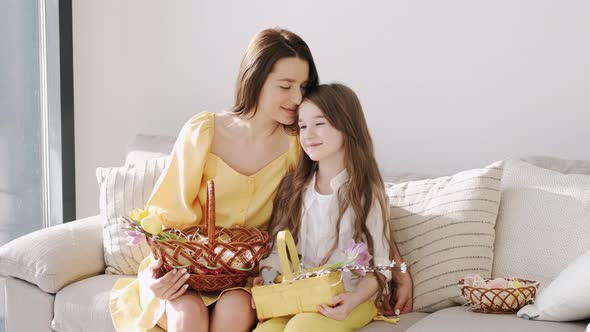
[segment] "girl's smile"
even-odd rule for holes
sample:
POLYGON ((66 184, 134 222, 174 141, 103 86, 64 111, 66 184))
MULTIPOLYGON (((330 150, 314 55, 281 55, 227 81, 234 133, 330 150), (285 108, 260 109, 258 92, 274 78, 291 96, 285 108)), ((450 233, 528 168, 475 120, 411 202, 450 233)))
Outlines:
POLYGON ((343 139, 343 135, 340 131, 333 127, 325 117, 323 113, 316 105, 309 101, 305 100, 299 107, 299 118, 298 123, 300 130, 300 142, 306 154, 314 161, 342 164, 344 156, 343 139))

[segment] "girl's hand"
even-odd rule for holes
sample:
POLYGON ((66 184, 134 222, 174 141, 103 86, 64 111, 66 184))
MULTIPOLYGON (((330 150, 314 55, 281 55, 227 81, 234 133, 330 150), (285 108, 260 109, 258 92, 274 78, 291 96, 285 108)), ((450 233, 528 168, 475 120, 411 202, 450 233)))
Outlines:
POLYGON ((144 293, 151 293, 156 297, 165 300, 173 300, 183 295, 187 291, 188 287, 187 281, 189 277, 188 272, 184 269, 179 270, 173 269, 160 278, 156 278, 163 263, 162 258, 155 260, 154 258, 148 267, 138 275, 140 286, 144 293))
POLYGON ((395 298, 394 313, 398 315, 406 313, 411 312, 413 307, 413 281, 409 273, 393 272, 393 279, 396 285, 395 294, 395 298))
POLYGON ((353 293, 346 292, 332 298, 331 306, 324 304, 318 306, 318 309, 321 314, 329 318, 337 320, 343 320, 347 318, 354 308, 358 305, 358 301, 353 293))

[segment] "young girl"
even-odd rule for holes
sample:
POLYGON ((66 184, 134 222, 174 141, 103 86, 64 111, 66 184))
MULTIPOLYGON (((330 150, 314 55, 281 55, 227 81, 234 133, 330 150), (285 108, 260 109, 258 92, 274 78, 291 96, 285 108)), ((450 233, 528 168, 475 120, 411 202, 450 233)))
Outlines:
MULTIPOLYGON (((298 147, 296 135, 296 112, 307 89, 316 85, 318 78, 312 55, 306 43, 298 35, 283 29, 268 29, 260 32, 253 38, 244 54, 238 76, 234 105, 230 112, 216 113, 202 112, 192 117, 184 126, 173 149, 171 161, 159 180, 146 205, 151 218, 155 218, 168 227, 182 228, 201 223, 206 200, 207 181, 214 178, 216 185, 216 224, 225 227, 238 226, 266 228, 272 209, 272 200, 279 184, 288 169, 293 168, 297 159, 298 147)), ((163 262, 148 256, 139 267, 138 278, 120 278, 112 289, 110 310, 115 328, 120 332, 160 331, 164 328, 168 331, 250 331, 256 320, 255 313, 250 305, 251 296, 248 289, 236 288, 219 293, 198 293, 189 289, 186 283, 188 275, 185 269, 171 271, 159 278, 155 277, 163 262)))
MULTIPOLYGON (((373 258, 371 264, 390 265, 390 250, 395 261, 399 264, 402 260, 394 243, 390 246, 387 226, 384 221, 387 214, 387 201, 383 182, 374 155, 372 142, 359 100, 351 89, 340 84, 319 85, 307 94, 299 109, 298 123, 302 152, 297 168, 283 179, 276 197, 270 224, 270 230, 273 241, 280 230, 290 230, 295 239, 304 269, 316 267, 345 260, 344 252, 350 240, 366 243, 373 258)), ((391 272, 368 274, 362 277, 344 273, 345 293, 333 298, 331 305, 320 305, 317 313, 304 313, 289 317, 274 318, 258 324, 256 331, 350 331, 358 329, 369 323, 378 313, 376 302, 380 302, 385 280, 391 280, 391 272)), ((396 308, 411 307, 411 279, 408 274, 400 274, 396 279, 399 288, 404 288, 403 297, 397 299, 396 308)), ((272 253, 259 265, 270 267, 280 272, 280 264, 274 242, 272 253)))

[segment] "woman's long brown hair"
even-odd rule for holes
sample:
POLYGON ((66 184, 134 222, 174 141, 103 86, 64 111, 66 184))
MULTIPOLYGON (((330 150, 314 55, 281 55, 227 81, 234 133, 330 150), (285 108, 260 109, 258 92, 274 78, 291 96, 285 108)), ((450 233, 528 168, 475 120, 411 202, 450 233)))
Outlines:
MULTIPOLYGON (((384 184, 377 162, 374 156, 374 147, 359 99, 351 89, 341 84, 320 85, 308 92, 305 99, 318 107, 331 125, 343 134, 343 142, 345 153, 344 164, 349 176, 349 180, 338 189, 339 216, 337 220, 336 239, 331 249, 321 264, 325 264, 336 249, 339 242, 340 225, 343 213, 351 207, 354 217, 353 237, 356 242, 366 241, 371 254, 374 254, 374 241, 365 222, 372 207, 375 203, 379 204, 383 218, 383 233, 389 245, 389 234, 387 226, 388 207, 384 184)), ((295 169, 289 172, 281 182, 274 200, 273 210, 269 226, 273 247, 277 233, 282 230, 289 230, 297 242, 300 228, 304 193, 310 182, 318 166, 317 162, 310 159, 300 147, 300 159, 295 169)), ((378 277, 381 294, 384 288, 384 278, 378 277)), ((382 297, 378 295, 379 305, 382 297)))
MULTIPOLYGON (((303 39, 296 34, 288 30, 279 28, 272 28, 263 30, 256 34, 250 42, 243 55, 237 79, 235 92, 234 105, 231 110, 234 114, 254 116, 256 112, 260 93, 268 74, 272 71, 274 65, 279 59, 290 57, 296 57, 306 61, 309 65, 308 80, 306 86, 306 91, 316 86, 319 81, 317 70, 310 49, 303 39)), ((294 125, 287 128, 290 133, 296 132, 296 128, 297 122, 294 125)))

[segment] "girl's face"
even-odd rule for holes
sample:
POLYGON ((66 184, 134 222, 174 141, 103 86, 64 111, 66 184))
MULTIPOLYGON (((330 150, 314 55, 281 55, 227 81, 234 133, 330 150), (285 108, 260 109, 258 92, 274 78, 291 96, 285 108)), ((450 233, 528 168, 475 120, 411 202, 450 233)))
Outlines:
POLYGON ((300 142, 305 153, 313 160, 318 162, 330 160, 339 161, 344 161, 344 141, 343 134, 331 125, 325 117, 323 113, 316 105, 306 99, 299 107, 299 118, 298 123, 300 130, 300 142))
POLYGON ((297 109, 303 98, 304 89, 308 79, 309 65, 306 61, 296 57, 280 58, 274 65, 272 70, 268 75, 261 90, 258 102, 258 112, 259 112, 284 125, 290 125, 295 122, 297 114, 297 109))

